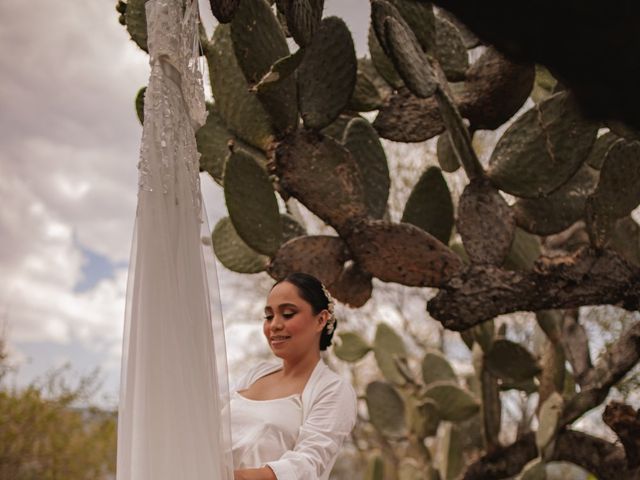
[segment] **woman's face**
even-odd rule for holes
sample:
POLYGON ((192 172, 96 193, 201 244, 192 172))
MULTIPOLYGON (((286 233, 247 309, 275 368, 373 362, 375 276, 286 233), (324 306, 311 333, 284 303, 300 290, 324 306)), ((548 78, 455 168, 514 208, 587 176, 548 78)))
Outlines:
POLYGON ((315 315, 310 304, 299 295, 297 286, 285 281, 278 284, 272 289, 267 298, 265 309, 265 320, 263 326, 263 332, 274 354, 283 358, 296 358, 315 351, 319 351, 319 338, 327 319, 328 312, 324 310, 315 315))

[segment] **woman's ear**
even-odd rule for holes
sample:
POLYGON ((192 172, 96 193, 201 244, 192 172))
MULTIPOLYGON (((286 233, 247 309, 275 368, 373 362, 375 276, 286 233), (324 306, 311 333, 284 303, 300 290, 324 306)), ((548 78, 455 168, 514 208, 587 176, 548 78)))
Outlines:
POLYGON ((330 313, 326 309, 321 312, 320 313, 318 317, 318 327, 317 331, 322 331, 327 322, 329 318, 330 313))

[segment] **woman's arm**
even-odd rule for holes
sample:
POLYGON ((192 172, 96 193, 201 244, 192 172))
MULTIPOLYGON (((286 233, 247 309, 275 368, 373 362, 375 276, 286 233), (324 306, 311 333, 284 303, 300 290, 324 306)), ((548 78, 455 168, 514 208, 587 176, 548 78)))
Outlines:
POLYGON ((234 480, 278 480, 271 468, 267 466, 259 468, 241 469, 234 471, 234 480))

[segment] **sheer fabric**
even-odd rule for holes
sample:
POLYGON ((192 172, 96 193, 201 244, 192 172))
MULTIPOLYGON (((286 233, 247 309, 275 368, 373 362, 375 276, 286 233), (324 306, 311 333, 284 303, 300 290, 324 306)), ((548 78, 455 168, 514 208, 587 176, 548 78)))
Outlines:
POLYGON ((140 153, 138 202, 130 262, 126 304, 118 431, 117 480, 233 480, 233 472, 228 404, 229 396, 225 343, 214 258, 209 243, 202 243, 210 234, 199 185, 199 161, 194 132, 207 119, 199 58, 198 25, 199 17, 197 0, 150 0, 145 4, 151 72, 145 98, 144 123, 140 153))

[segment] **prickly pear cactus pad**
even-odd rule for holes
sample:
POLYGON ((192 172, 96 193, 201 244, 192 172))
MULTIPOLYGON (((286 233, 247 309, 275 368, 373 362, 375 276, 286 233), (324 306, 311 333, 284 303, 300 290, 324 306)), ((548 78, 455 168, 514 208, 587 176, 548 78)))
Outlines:
POLYGON ((282 225, 276 197, 267 173, 254 157, 243 151, 234 151, 227 161, 224 172, 224 189, 225 199, 231 220, 238 234, 246 244, 258 252, 271 257, 276 252, 282 242, 282 225))
POLYGON ((372 280, 372 275, 364 270, 356 263, 346 265, 335 282, 328 287, 332 295, 341 302, 351 307, 356 308, 363 306, 371 297, 373 289, 372 280))
POLYGON ((207 47, 205 52, 209 68, 212 91, 216 106, 222 119, 231 132, 237 135, 248 143, 263 150, 267 150, 271 146, 274 136, 270 118, 256 95, 249 92, 249 86, 235 56, 229 25, 220 25, 216 28, 211 42, 207 47))
MULTIPOLYGON (((290 52, 283 32, 269 4, 264 0, 254 0, 241 3, 231 22, 231 36, 236 59, 249 85, 256 85, 271 69, 272 65, 281 59, 288 57, 290 52)), ((285 132, 296 128, 298 120, 295 79, 290 76, 267 88, 258 91, 258 97, 271 117, 274 128, 279 132, 285 132)))
POLYGON ((407 357, 407 352, 403 339, 387 324, 382 321, 377 327, 373 345, 375 358, 379 368, 385 378, 391 382, 398 385, 403 385, 406 381, 404 377, 399 370, 396 361, 407 357))
POLYGON ((340 339, 340 343, 334 346, 333 351, 339 359, 349 362, 356 362, 365 356, 372 348, 360 335, 354 332, 340 332, 338 335, 340 339))
POLYGON ((240 273, 257 273, 265 270, 269 261, 268 257, 257 253, 247 245, 239 236, 235 230, 229 217, 223 217, 216 225, 212 234, 212 240, 214 251, 217 257, 223 265, 233 271, 240 273))
POLYGON ((302 131, 288 137, 278 145, 276 150, 275 167, 282 187, 323 220, 336 228, 340 233, 356 219, 365 217, 367 213, 364 188, 360 172, 355 161, 347 149, 330 137, 324 137, 311 131, 302 131))
POLYGON ((561 92, 533 107, 511 125, 497 143, 491 157, 489 175, 492 181, 499 189, 516 196, 530 198, 545 196, 556 190, 569 180, 577 171, 585 160, 596 137, 597 124, 587 120, 582 116, 574 98, 565 92, 561 92))
POLYGON ((146 16, 145 7, 146 0, 128 0, 124 16, 127 30, 134 41, 140 48, 148 53, 147 40, 146 16))
POLYGON ((312 129, 322 129, 335 120, 348 103, 352 95, 356 83, 357 69, 357 62, 352 37, 344 21, 336 17, 328 17, 323 20, 311 43, 306 49, 304 58, 298 70, 298 94, 299 108, 305 126, 312 129))
POLYGON ((361 174, 364 190, 365 200, 369 216, 373 218, 382 218, 386 211, 390 184, 389 171, 385 152, 377 133, 368 121, 360 117, 356 117, 348 123, 344 134, 343 143, 355 161, 361 174))
POLYGON ((465 188, 460 198, 458 213, 457 229, 461 236, 466 252, 472 262, 481 263, 501 264, 510 249, 513 239, 515 223, 511 209, 501 195, 490 183, 486 178, 480 177, 472 180, 465 188))
POLYGON ((456 26, 448 20, 437 14, 435 20, 436 39, 435 54, 442 67, 448 80, 453 82, 465 80, 465 74, 469 66, 468 54, 461 35, 456 26))
POLYGON ((268 267, 268 273, 277 280, 281 280, 289 274, 298 271, 304 271, 317 277, 326 285, 331 285, 339 276, 342 270, 344 262, 348 260, 348 251, 345 244, 339 237, 325 236, 305 236, 292 239, 282 245, 268 267))
POLYGON ((302 47, 308 46, 311 42, 314 35, 320 26, 324 4, 324 0, 288 0, 284 1, 276 2, 282 9, 285 16, 288 29, 296 43, 302 47))
POLYGON ((463 389, 453 382, 449 381, 439 381, 428 385, 422 394, 424 398, 433 400, 436 404, 440 415, 442 419, 454 422, 465 420, 476 414, 479 410, 479 403, 469 392, 463 389))
POLYGON ((497 339, 493 343, 490 349, 486 354, 486 367, 493 373, 500 378, 509 381, 523 381, 528 379, 540 372, 540 368, 534 356, 524 347, 514 342, 504 339, 497 339))
POLYGON ((436 167, 429 167, 421 176, 411 192, 406 204, 401 221, 412 224, 429 233, 446 245, 448 245, 454 221, 454 209, 449 189, 441 171, 436 167))
POLYGON ((226 160, 230 154, 230 149, 229 142, 234 143, 238 141, 233 134, 227 129, 213 104, 207 105, 208 114, 206 122, 196 133, 196 138, 198 149, 201 155, 200 160, 200 169, 208 172, 217 183, 222 184, 223 174, 226 160))
POLYGON ((399 437, 406 434, 405 415, 405 407, 403 399, 393 386, 388 383, 379 381, 375 381, 367 385, 366 392, 366 401, 369 413, 369 417, 372 424, 382 433, 390 437, 399 437))
POLYGON ((415 286, 441 286, 450 278, 462 269, 462 260, 437 239, 419 228, 409 224, 393 224, 383 221, 369 220, 359 224, 350 234, 348 241, 351 250, 358 261, 368 272, 382 281, 395 282, 415 286))

